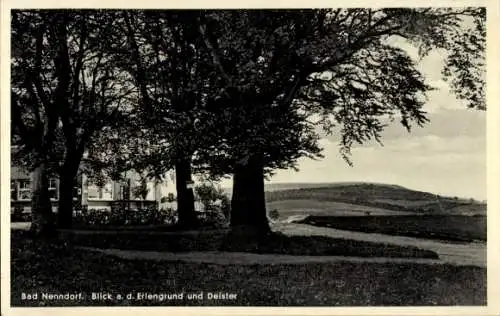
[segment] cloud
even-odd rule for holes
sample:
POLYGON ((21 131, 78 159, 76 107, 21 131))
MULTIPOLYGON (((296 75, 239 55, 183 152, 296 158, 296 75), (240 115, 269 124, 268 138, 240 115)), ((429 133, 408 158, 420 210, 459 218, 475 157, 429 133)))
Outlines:
POLYGON ((471 136, 450 138, 431 135, 424 135, 407 140, 403 138, 396 138, 386 142, 384 148, 378 145, 357 147, 353 149, 352 154, 353 167, 349 167, 342 159, 338 151, 338 145, 336 141, 324 138, 319 142, 324 148, 325 159, 317 161, 303 158, 299 162, 299 172, 281 169, 271 181, 276 182, 340 182, 361 181, 398 184, 414 189, 455 196, 470 197, 485 199, 486 195, 486 143, 485 138, 471 136))
POLYGON ((394 152, 404 152, 411 151, 417 153, 422 156, 427 155, 457 154, 480 153, 486 153, 486 137, 472 137, 468 136, 447 138, 434 135, 428 135, 426 136, 414 137, 408 140, 402 139, 400 138, 388 141, 383 146, 384 150, 394 152))
POLYGON ((415 126, 409 134, 401 125, 393 124, 387 127, 383 134, 384 139, 404 138, 405 139, 432 135, 444 138, 467 137, 486 137, 486 112, 464 109, 455 109, 441 110, 428 115, 429 122, 422 127, 415 126))
MULTIPOLYGON (((427 137, 431 141, 432 136, 448 139, 455 138, 479 138, 486 139, 486 112, 467 109, 456 109, 452 110, 441 110, 428 115, 429 122, 422 127, 416 126, 413 127, 409 133, 396 119, 394 122, 385 121, 388 125, 381 134, 382 142, 387 145, 392 141, 398 139, 408 142, 417 141, 423 137, 427 137)), ((340 140, 339 129, 333 135, 323 135, 331 141, 336 143, 340 140)), ((355 146, 358 147, 379 147, 378 143, 374 141, 370 141, 365 144, 355 146)))

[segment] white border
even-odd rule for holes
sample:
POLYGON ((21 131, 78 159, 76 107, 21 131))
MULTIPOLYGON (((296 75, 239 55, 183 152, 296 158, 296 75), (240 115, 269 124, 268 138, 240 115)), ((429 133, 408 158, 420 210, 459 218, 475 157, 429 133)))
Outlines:
POLYGON ((10 76, 9 50, 10 42, 10 8, 178 8, 300 8, 337 7, 398 7, 410 5, 414 7, 433 6, 447 7, 470 6, 488 6, 487 99, 488 104, 487 127, 488 139, 487 156, 488 180, 488 254, 487 261, 488 307, 385 307, 288 308, 191 307, 157 307, 153 308, 133 307, 122 308, 118 307, 66 308, 10 308, 10 221, 8 209, 10 198, 9 185, 1 185, 1 233, 2 247, 1 274, 2 286, 1 290, 2 315, 71 315, 76 316, 90 313, 97 315, 116 313, 127 315, 145 314, 149 316, 170 313, 182 315, 248 315, 252 314, 269 315, 444 315, 500 315, 500 280, 499 276, 500 256, 500 231, 498 227, 500 223, 499 183, 500 177, 500 145, 499 134, 500 111, 498 104, 500 97, 500 63, 499 44, 500 16, 499 12, 500 0, 414 0, 410 1, 380 0, 376 1, 362 0, 293 0, 281 1, 255 0, 243 2, 220 0, 208 2, 202 0, 176 1, 147 0, 126 2, 117 0, 59 1, 53 0, 37 1, 1 0, 1 22, 0 29, 2 33, 0 47, 2 52, 0 85, 1 97, 0 117, 1 155, 1 184, 10 183, 10 128, 9 124, 10 110, 9 92, 10 76))

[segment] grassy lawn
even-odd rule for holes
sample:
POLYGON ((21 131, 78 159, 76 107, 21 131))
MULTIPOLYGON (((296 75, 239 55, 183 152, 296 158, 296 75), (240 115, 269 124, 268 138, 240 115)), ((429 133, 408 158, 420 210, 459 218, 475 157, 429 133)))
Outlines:
POLYGON ((486 216, 463 216, 441 215, 421 215, 419 216, 368 216, 364 217, 354 216, 350 217, 344 216, 310 216, 298 222, 308 224, 323 227, 327 227, 372 233, 377 233, 434 239, 451 241, 468 242, 476 240, 486 241, 486 216))
POLYGON ((12 240, 11 301, 13 306, 143 305, 222 305, 245 306, 365 306, 480 305, 486 304, 486 270, 478 267, 457 267, 446 265, 358 263, 346 262, 292 265, 254 265, 248 266, 203 264, 138 260, 124 260, 100 254, 78 250, 64 244, 52 245, 26 238, 22 232, 14 232, 12 240), (137 299, 137 292, 160 293, 184 293, 183 299, 159 300, 160 296, 155 299, 137 299), (82 297, 74 300, 41 300, 42 293, 83 293, 82 297), (235 299, 218 300, 208 299, 208 292, 225 292, 236 295, 235 299), (104 292, 113 294, 113 298, 108 300, 92 300, 91 292, 104 292), (21 293, 36 293, 40 296, 36 301, 21 300, 21 293), (189 300, 186 294, 203 292, 203 297, 189 300), (126 293, 131 293, 135 299, 126 299, 126 293), (117 294, 123 294, 122 300, 117 298, 117 294))
POLYGON ((89 231, 83 232, 67 231, 62 236, 63 240, 71 241, 72 244, 76 245, 100 248, 112 248, 126 250, 147 250, 177 252, 196 251, 221 251, 244 252, 267 254, 307 255, 333 255, 367 257, 431 258, 436 260, 438 256, 435 252, 414 247, 405 247, 380 243, 359 241, 319 236, 286 236, 280 233, 274 233, 256 240, 248 235, 240 234, 234 235, 222 230, 202 231, 186 234, 166 233, 151 231, 125 231, 89 231))

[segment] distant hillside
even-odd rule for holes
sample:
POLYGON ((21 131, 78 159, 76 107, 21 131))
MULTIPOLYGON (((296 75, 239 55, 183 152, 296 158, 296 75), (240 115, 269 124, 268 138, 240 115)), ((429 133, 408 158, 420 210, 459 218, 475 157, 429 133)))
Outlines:
POLYGON ((382 187, 400 188, 404 189, 402 186, 385 184, 374 183, 356 182, 336 182, 332 183, 266 183, 265 188, 266 192, 277 191, 289 190, 298 189, 323 188, 328 188, 349 186, 367 184, 372 185, 376 185, 382 187))
MULTIPOLYGON (((326 183, 317 182, 319 183, 309 182, 304 183, 296 182, 292 183, 265 183, 265 192, 282 191, 301 189, 324 188, 330 188, 347 186, 364 184, 375 185, 382 187, 399 188, 404 189, 404 187, 397 185, 393 185, 377 183, 353 182, 334 182, 326 183)), ((232 194, 232 187, 224 187, 223 189, 228 195, 232 194)))
POLYGON ((346 203, 356 206, 367 206, 390 211, 395 211, 407 213, 432 214, 478 215, 486 215, 486 205, 477 202, 464 199, 445 197, 426 192, 418 191, 409 189, 396 185, 369 183, 289 183, 282 184, 266 184, 266 199, 268 203, 290 200, 298 201, 301 200, 310 200, 326 202, 339 202, 346 203))

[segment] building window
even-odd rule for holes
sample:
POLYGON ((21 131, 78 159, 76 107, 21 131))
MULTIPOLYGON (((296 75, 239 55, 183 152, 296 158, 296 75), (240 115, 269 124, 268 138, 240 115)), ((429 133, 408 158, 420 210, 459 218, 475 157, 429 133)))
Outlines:
POLYGON ((19 200, 30 200, 31 198, 31 184, 30 180, 19 180, 18 199, 19 200))
POLYGON ((95 185, 89 185, 88 188, 88 199, 91 200, 112 200, 113 198, 113 185, 112 183, 108 183, 102 187, 99 187, 95 185))
POLYGON ((51 200, 56 200, 58 199, 58 195, 57 184, 56 179, 49 179, 49 189, 48 187, 49 195, 51 200))

